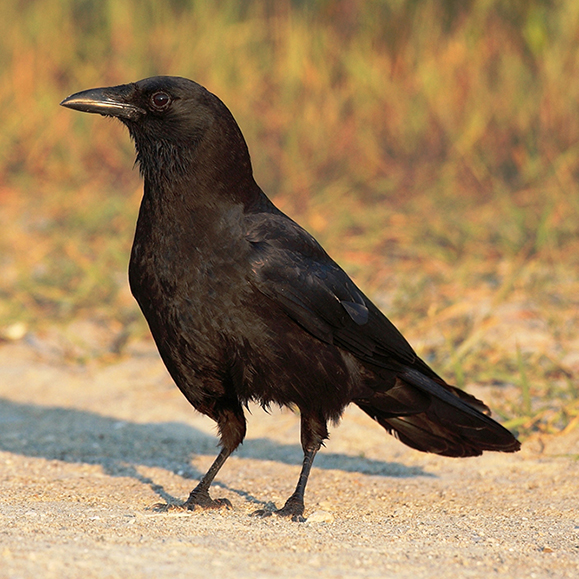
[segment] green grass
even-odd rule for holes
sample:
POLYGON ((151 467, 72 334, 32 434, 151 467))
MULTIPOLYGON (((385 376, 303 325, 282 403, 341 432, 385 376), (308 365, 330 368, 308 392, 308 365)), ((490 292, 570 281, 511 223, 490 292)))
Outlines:
POLYGON ((130 141, 120 124, 57 107, 64 96, 85 88, 126 82, 155 74, 177 74, 193 78, 220 96, 230 107, 248 140, 257 180, 278 205, 310 230, 398 325, 437 371, 460 385, 491 384, 504 394, 495 410, 521 432, 554 431, 578 424, 577 373, 579 366, 579 236, 579 4, 573 0, 487 1, 398 0, 294 2, 173 1, 4 0, 0 31, 0 103, 3 113, 0 135, 0 297, 0 330, 24 321, 32 333, 55 327, 65 328, 79 318, 107 318, 123 337, 117 345, 146 334, 127 291, 125 271, 141 188, 130 141))

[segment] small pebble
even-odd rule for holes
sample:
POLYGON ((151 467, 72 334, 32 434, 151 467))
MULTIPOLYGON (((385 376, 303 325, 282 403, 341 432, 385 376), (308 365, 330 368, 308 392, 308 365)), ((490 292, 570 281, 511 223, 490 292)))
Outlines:
POLYGON ((307 518, 306 523, 329 523, 334 521, 334 516, 330 512, 319 510, 313 513, 307 518))
POLYGON ((23 338, 26 334, 28 329, 26 324, 23 322, 16 322, 0 330, 0 338, 9 341, 17 341, 23 338))

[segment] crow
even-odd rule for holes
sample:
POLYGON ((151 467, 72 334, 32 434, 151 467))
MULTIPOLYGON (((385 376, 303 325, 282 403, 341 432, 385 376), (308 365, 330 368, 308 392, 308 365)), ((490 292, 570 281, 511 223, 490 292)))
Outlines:
MULTIPOLYGON (((230 454, 243 442, 247 430, 244 409, 252 400, 267 409, 271 404, 299 409, 304 459, 297 486, 277 515, 303 521, 305 489, 315 455, 328 437, 328 422, 337 423, 347 405, 354 403, 400 441, 417 450, 453 457, 477 456, 485 450, 515 452, 521 447, 516 437, 492 419, 488 407, 473 396, 443 381, 415 352, 395 326, 373 304, 311 235, 273 205, 254 180, 248 147, 235 119, 221 100, 199 84, 181 77, 158 76, 125 85, 81 91, 63 100, 61 105, 75 110, 117 118, 125 124, 133 140, 145 186, 129 263, 129 285, 146 319, 163 362, 180 390, 194 407, 217 423, 222 451, 183 504, 187 509, 231 507, 228 500, 210 498, 209 487, 230 454)), ((255 513, 267 517, 272 511, 262 510, 255 513)))

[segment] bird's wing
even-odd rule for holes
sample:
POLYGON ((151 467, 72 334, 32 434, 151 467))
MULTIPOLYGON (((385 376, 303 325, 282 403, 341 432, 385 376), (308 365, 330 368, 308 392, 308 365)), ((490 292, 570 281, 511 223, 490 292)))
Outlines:
POLYGON ((380 366, 389 367, 398 362, 412 367, 418 361, 422 370, 422 364, 409 344, 396 328, 356 286, 348 276, 326 253, 313 237, 283 214, 268 214, 251 215, 248 219, 248 239, 253 246, 252 263, 255 287, 263 294, 277 303, 287 315, 320 340, 337 345, 349 351, 359 358, 380 366))
POLYGON ((278 304, 288 316, 319 339, 345 349, 374 369, 375 375, 385 379, 371 384, 372 394, 364 395, 355 401, 362 409, 391 432, 395 432, 405 443, 418 449, 453 456, 471 456, 480 454, 484 450, 516 451, 520 445, 509 432, 487 416, 491 412, 484 403, 473 396, 448 384, 423 362, 393 324, 381 313, 309 234, 283 215, 253 217, 248 239, 253 244, 252 263, 255 287, 264 295, 278 304))

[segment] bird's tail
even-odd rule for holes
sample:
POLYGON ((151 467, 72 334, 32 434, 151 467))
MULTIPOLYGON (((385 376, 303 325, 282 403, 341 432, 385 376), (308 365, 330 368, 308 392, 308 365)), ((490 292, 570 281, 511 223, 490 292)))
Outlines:
POLYGON ((458 389, 436 381, 413 369, 408 368, 399 374, 395 387, 385 392, 377 392, 370 398, 356 400, 356 404, 366 413, 402 442, 417 450, 455 457, 478 456, 485 450, 490 451, 515 452, 520 449, 520 443, 509 431, 487 415, 490 411, 486 405, 474 397, 458 389))

